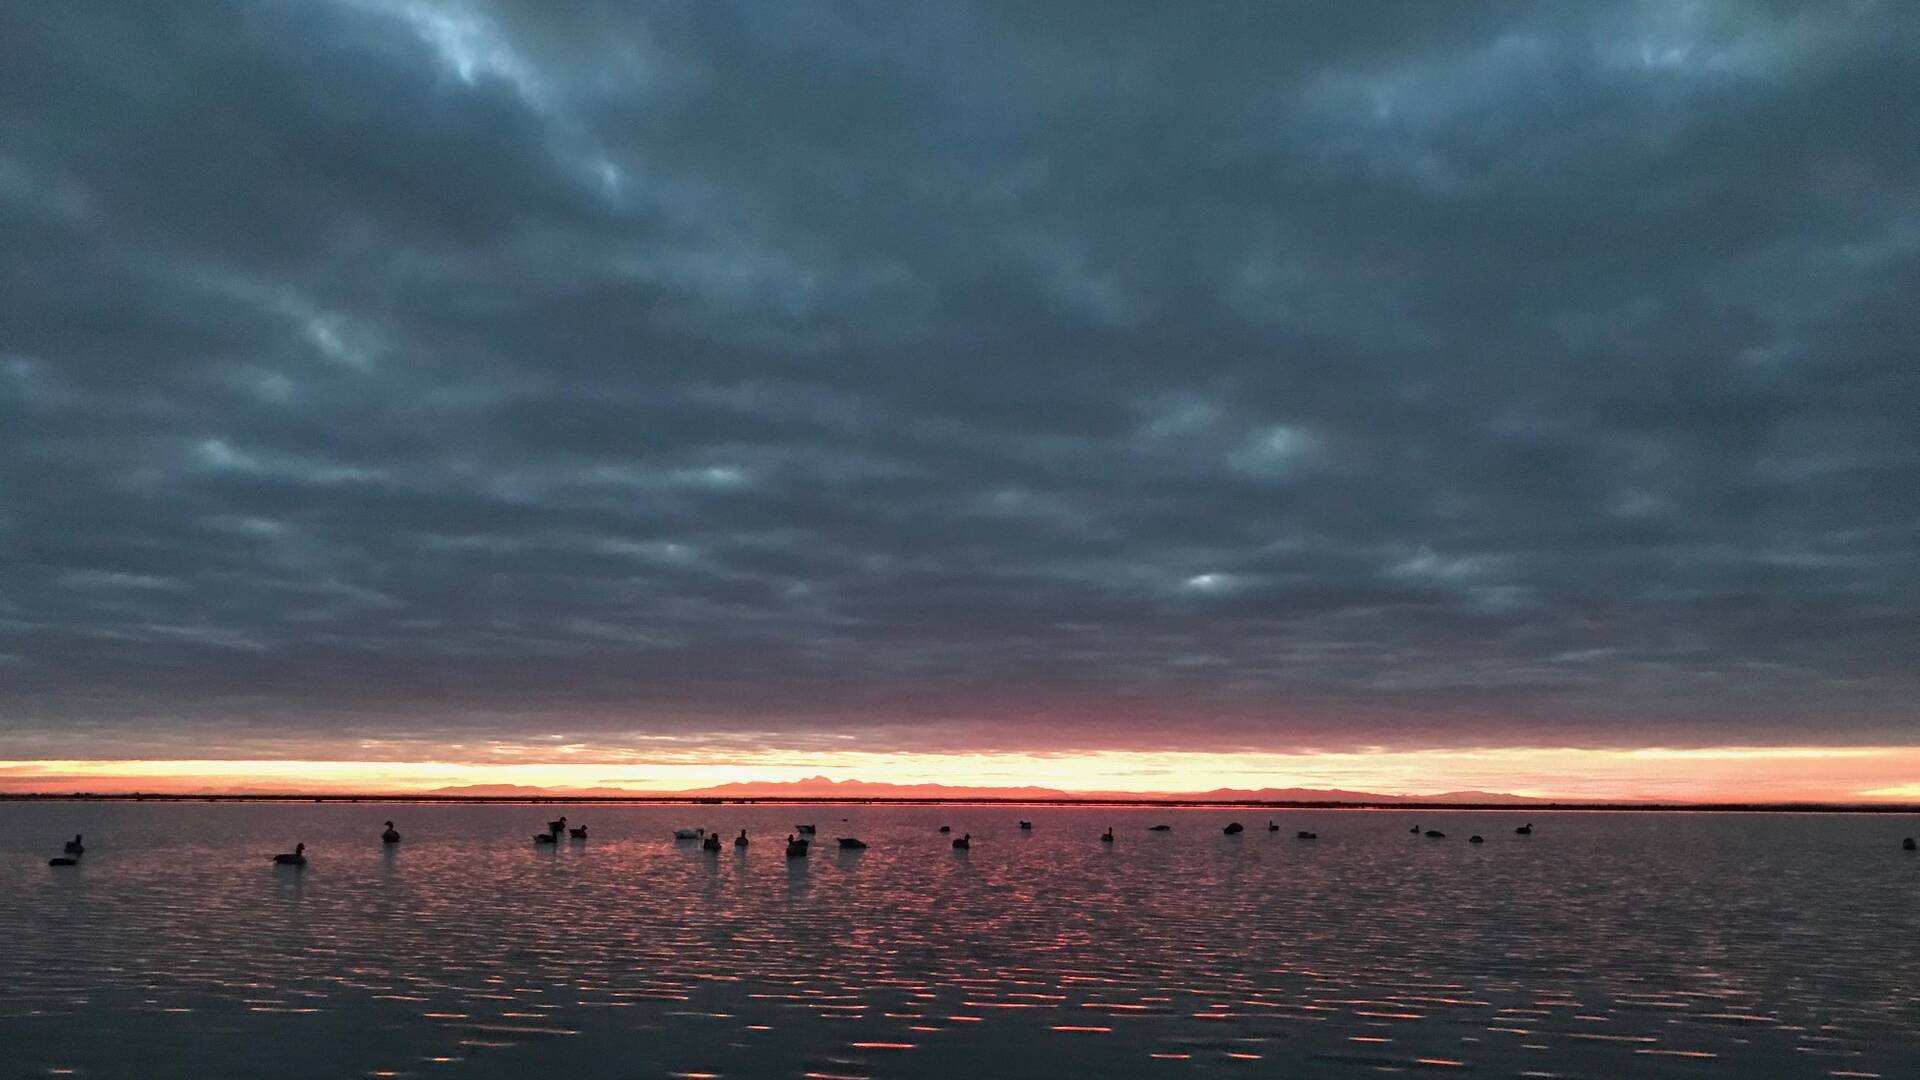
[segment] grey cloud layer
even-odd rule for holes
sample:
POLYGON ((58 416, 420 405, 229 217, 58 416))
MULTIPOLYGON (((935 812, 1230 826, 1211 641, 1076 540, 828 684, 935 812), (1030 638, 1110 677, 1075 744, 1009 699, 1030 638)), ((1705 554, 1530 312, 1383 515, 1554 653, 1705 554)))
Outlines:
POLYGON ((1920 680, 1920 314, 1920 16, 1907 4, 1343 6, 1306 13, 1250 4, 1165 14, 1042 5, 802 7, 387 4, 379 2, 25 8, 0 37, 0 756, 337 744, 343 739, 734 734, 792 746, 979 747, 1912 741, 1920 680))

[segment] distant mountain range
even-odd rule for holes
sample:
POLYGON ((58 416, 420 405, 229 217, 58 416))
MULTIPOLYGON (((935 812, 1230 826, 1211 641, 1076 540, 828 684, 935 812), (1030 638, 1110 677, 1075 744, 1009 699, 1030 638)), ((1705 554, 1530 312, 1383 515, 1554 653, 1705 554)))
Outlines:
POLYGON ((1221 788, 1202 792, 1080 792, 1033 786, 1011 787, 983 787, 936 784, 899 784, 814 777, 799 780, 739 782, 679 791, 653 791, 604 786, 585 788, 554 788, 506 784, 468 785, 437 788, 427 794, 484 798, 601 797, 761 799, 845 799, 962 800, 977 799, 1047 801, 1098 799, 1157 801, 1419 804, 1428 803, 1521 805, 1555 801, 1495 792, 1459 791, 1420 795, 1386 794, 1338 789, 1280 788, 1244 789, 1221 788))

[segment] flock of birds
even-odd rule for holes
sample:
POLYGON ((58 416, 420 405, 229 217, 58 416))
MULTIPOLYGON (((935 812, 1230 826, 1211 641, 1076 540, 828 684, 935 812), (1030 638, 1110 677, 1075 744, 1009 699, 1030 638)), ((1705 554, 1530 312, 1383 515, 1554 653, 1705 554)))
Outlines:
MULTIPOLYGON (((533 843, 544 846, 557 845, 563 831, 570 841, 583 842, 589 837, 586 825, 569 826, 565 816, 548 822, 546 831, 533 835, 533 843)), ((788 858, 804 858, 808 853, 818 827, 812 824, 799 824, 787 838, 785 851, 788 858)), ((674 829, 674 841, 698 841, 706 852, 719 852, 723 845, 719 832, 698 828, 674 829)), ((65 842, 62 855, 51 858, 48 865, 58 867, 77 866, 85 850, 82 835, 76 834, 72 840, 65 842)), ((305 843, 298 843, 292 851, 271 856, 274 865, 300 867, 307 864, 305 843)), ((402 839, 393 821, 388 820, 380 837, 383 845, 397 845, 402 839)), ((840 850, 864 850, 869 846, 856 837, 838 837, 837 842, 840 850)), ((1445 839, 1447 834, 1437 829, 1423 829, 1416 823, 1408 832, 1430 839, 1445 839)), ((750 843, 747 831, 742 829, 731 843, 736 850, 745 850, 750 843)), ((970 851, 971 833, 952 839, 954 850, 970 851)), ((1225 825, 1222 832, 1229 837, 1244 833, 1244 826, 1236 821, 1225 825)), ((1903 851, 1920 851, 1920 842, 1909 836, 1902 841, 1903 851)), ((1318 840, 1317 832, 1298 830, 1295 836, 1300 840, 1318 840)), ((1100 842, 1110 844, 1116 840, 1110 825, 1099 838, 1100 842)), ((1533 835, 1531 822, 1514 828, 1515 835, 1533 835)), ((1154 824, 1147 829, 1152 832, 1171 832, 1172 825, 1154 824)), ((1019 820, 1020 831, 1033 831, 1031 820, 1019 820)), ((1279 823, 1270 820, 1266 828, 1270 833, 1282 831, 1279 823)), ((1468 838, 1469 844, 1485 843, 1483 836, 1476 834, 1468 838)), ((950 835, 951 826, 941 825, 937 832, 950 835)))

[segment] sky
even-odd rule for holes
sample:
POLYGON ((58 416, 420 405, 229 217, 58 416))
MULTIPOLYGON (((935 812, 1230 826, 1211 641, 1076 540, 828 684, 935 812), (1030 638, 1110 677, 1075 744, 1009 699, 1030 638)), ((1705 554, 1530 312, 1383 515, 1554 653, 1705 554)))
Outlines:
POLYGON ((1217 778, 1413 790, 1920 797, 1920 8, 1903 2, 1155 5, 313 2, 177 2, 9 10, 0 52, 0 789, 117 776, 416 783, 509 777, 667 785, 814 775, 1204 790, 1217 778))

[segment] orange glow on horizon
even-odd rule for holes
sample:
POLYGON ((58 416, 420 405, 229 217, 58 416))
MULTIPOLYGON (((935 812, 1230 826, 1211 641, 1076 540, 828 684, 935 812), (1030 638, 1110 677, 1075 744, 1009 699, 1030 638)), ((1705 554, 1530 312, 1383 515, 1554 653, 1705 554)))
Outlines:
POLYGON ((1338 753, 1163 753, 1108 751, 1074 754, 887 754, 864 752, 731 751, 706 760, 687 754, 640 764, 625 750, 610 750, 602 761, 589 750, 556 763, 533 755, 484 761, 250 760, 0 760, 0 792, 327 793, 407 794, 457 786, 507 784, 561 790, 608 788, 643 794, 691 790, 735 782, 786 782, 826 775, 870 782, 980 788, 1044 787, 1071 793, 1195 793, 1218 789, 1311 788, 1403 795, 1473 790, 1562 799, 1763 802, 1800 801, 1920 801, 1920 747, 1723 747, 1614 749, 1506 748, 1471 750, 1374 750, 1338 753))

